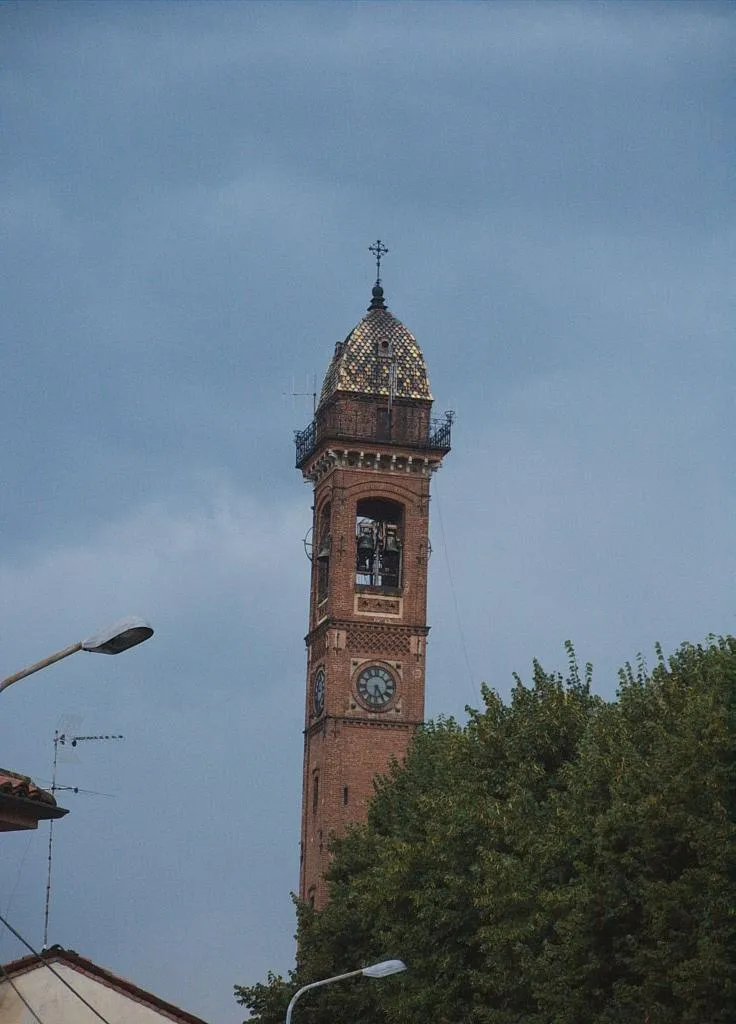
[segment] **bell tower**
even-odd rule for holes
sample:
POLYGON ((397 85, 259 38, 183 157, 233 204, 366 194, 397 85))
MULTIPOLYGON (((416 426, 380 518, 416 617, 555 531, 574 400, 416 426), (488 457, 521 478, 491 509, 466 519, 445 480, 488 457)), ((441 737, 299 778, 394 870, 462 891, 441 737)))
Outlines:
POLYGON ((364 818, 374 776, 385 771, 393 758, 402 760, 414 731, 423 722, 424 712, 429 494, 430 478, 450 449, 451 412, 439 423, 431 419, 432 398, 423 355, 414 337, 386 308, 380 277, 380 260, 386 250, 380 241, 370 248, 376 255, 378 273, 367 314, 334 350, 313 422, 296 436, 296 466, 314 489, 311 561, 312 565, 307 659, 301 840, 300 897, 320 909, 328 896, 323 876, 328 864, 327 837, 364 818))

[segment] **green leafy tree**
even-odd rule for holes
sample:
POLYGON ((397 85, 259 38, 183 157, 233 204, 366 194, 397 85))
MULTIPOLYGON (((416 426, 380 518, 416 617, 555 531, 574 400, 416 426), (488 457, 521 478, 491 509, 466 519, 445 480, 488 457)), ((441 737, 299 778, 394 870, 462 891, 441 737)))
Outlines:
POLYGON ((550 895, 550 915, 556 921, 554 934, 534 968, 536 992, 546 1021, 564 1021, 568 1024, 643 1021, 653 1024, 717 1024, 733 1020, 736 974, 736 820, 734 812, 736 781, 735 740, 736 640, 730 638, 699 647, 684 645, 667 665, 662 657, 650 676, 641 663, 636 674, 628 664, 622 673, 618 702, 602 709, 584 739, 579 760, 571 767, 561 835, 574 861, 568 883, 550 895))
POLYGON ((378 982, 352 981, 311 992, 299 1005, 299 1024, 333 1021, 460 1024, 645 1024, 720 1024, 732 1019, 735 990, 735 839, 736 640, 729 638, 698 647, 686 645, 666 664, 662 656, 650 675, 643 664, 622 671, 618 700, 607 704, 590 693, 591 666, 581 675, 571 646, 568 679, 546 673, 536 662, 531 686, 517 679, 508 704, 485 688, 483 711, 470 711, 466 726, 442 719, 419 732, 405 762, 379 781, 366 821, 332 842, 328 905, 319 913, 298 905, 298 961, 288 980, 270 974, 265 983, 235 989, 239 1000, 261 1024, 283 1021, 288 1000, 298 986, 386 957, 402 957, 411 967, 407 973, 378 982))

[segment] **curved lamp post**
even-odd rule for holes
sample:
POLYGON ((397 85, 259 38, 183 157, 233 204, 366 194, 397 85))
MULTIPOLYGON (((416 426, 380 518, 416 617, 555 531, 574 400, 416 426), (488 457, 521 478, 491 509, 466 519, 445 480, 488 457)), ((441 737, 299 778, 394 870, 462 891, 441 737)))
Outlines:
POLYGON ((141 618, 129 617, 86 639, 71 645, 31 665, 0 681, 0 693, 14 683, 81 650, 109 654, 118 654, 149 639, 153 634, 153 628, 141 618))
POLYGON ((303 993, 309 990, 335 982, 360 975, 373 978, 380 978, 401 972, 407 969, 403 961, 395 959, 380 962, 370 966, 311 983, 300 988, 293 996, 288 1006, 285 1020, 285 1024, 291 1024, 291 1018, 294 1005, 303 993))

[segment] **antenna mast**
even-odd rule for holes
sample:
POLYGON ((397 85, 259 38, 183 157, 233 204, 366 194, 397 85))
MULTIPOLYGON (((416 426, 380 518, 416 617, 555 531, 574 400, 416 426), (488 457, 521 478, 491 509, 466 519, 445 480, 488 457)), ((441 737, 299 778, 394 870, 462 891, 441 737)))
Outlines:
MULTIPOLYGON (((77 793, 76 787, 57 786, 56 776, 59 746, 69 744, 74 748, 78 742, 87 741, 98 741, 121 740, 125 737, 118 735, 69 736, 57 729, 54 734, 54 749, 51 790, 53 796, 59 789, 70 789, 77 793)), ((43 949, 48 948, 48 928, 52 879, 52 862, 54 826, 54 819, 51 818, 49 825, 48 859, 44 917, 43 949)))
POLYGON ((316 412, 317 404, 317 378, 315 373, 312 378, 312 390, 300 392, 295 390, 296 385, 292 384, 291 396, 294 398, 299 397, 312 397, 313 401, 313 416, 316 412))

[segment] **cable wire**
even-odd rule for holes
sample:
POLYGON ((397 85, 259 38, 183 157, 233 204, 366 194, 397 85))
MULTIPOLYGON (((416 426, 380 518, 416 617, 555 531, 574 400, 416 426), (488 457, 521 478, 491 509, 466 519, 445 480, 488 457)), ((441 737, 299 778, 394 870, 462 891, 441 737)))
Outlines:
POLYGON ((44 966, 48 968, 55 977, 67 988, 89 1009, 105 1024, 111 1023, 67 981, 62 975, 58 973, 42 954, 35 950, 19 932, 11 926, 7 920, 0 913, 0 921, 44 966))
POLYGON ((10 985, 18 997, 26 1007, 38 1024, 44 1024, 43 1020, 37 1014, 25 998, 3 965, 0 963, 0 972, 10 985))
MULTIPOLYGON (((31 842, 34 837, 32 832, 30 832, 17 872, 16 879, 4 909, 6 915, 10 913, 12 904, 17 892, 20 882, 21 876, 30 848, 31 842)), ((0 934, 0 949, 2 949, 5 933, 0 934)))

